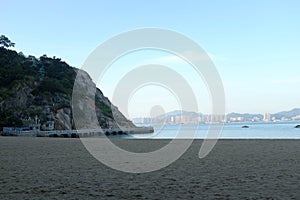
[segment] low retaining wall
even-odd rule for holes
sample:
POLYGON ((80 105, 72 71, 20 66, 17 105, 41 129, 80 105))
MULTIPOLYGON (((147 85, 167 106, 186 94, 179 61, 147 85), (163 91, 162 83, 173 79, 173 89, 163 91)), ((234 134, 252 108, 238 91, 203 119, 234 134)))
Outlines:
POLYGON ((153 127, 139 127, 135 128, 114 129, 102 129, 98 130, 98 129, 77 130, 65 130, 45 131, 19 131, 1 132, 1 136, 27 136, 46 137, 52 137, 69 138, 90 137, 96 136, 100 136, 104 134, 107 135, 121 135, 136 134, 140 134, 153 133, 154 131, 153 127))

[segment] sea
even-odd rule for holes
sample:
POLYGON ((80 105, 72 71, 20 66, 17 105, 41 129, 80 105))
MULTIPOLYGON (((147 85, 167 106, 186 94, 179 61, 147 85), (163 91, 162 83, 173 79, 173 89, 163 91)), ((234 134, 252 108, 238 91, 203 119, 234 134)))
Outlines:
POLYGON ((240 123, 227 123, 222 125, 218 124, 210 124, 188 125, 181 124, 177 125, 166 125, 154 126, 154 133, 150 134, 137 134, 125 136, 125 137, 134 139, 140 139, 138 138, 147 139, 145 138, 154 139, 172 139, 176 138, 181 139, 204 139, 210 136, 209 129, 219 129, 217 137, 219 139, 300 139, 300 129, 294 127, 300 124, 299 120, 298 122, 262 122, 240 123), (248 128, 243 128, 243 126, 248 126, 248 128))

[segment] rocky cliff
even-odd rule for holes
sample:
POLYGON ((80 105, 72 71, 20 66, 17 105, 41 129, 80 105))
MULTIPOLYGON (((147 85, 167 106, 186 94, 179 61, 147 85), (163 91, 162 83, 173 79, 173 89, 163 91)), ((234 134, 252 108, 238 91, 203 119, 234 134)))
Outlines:
POLYGON ((134 127, 133 123, 125 118, 119 111, 117 107, 112 104, 95 85, 88 74, 81 70, 71 67, 66 63, 57 58, 50 58, 45 55, 39 58, 31 56, 27 57, 20 53, 3 48, 0 48, 0 127, 9 126, 20 127, 39 122, 43 124, 48 121, 54 121, 55 129, 91 128, 89 122, 97 122, 102 128, 115 127, 134 127), (83 97, 72 99, 75 76, 79 79, 81 89, 86 92, 83 97), (78 118, 81 123, 77 123, 75 128, 73 112, 74 104, 77 110, 81 114, 78 118))

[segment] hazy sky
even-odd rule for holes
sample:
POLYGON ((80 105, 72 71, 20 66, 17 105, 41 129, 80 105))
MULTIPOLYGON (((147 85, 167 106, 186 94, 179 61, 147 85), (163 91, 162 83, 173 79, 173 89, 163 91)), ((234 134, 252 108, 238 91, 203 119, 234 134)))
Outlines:
MULTIPOLYGON (((16 50, 21 51, 26 55, 40 56, 44 54, 61 58, 73 66, 80 67, 91 52, 101 43, 118 33, 144 27, 154 27, 170 29, 182 33, 197 42, 211 57, 217 68, 224 83, 227 105, 227 112, 247 112, 256 113, 275 112, 300 106, 300 94, 299 90, 300 80, 300 1, 290 1, 262 0, 256 1, 156 1, 32 1, 0 0, 1 4, 0 21, 0 33, 9 37, 16 45, 16 50)), ((145 63, 143 56, 147 58, 149 62, 163 60, 170 55, 151 53, 146 52, 144 56, 139 55, 128 57, 115 64, 115 67, 125 63, 130 64, 145 63)), ((105 81, 98 84, 105 94, 111 97, 112 89, 105 81)), ((132 116, 147 115, 142 109, 135 109, 131 104, 132 116)), ((209 112, 208 106, 209 99, 205 99, 200 111, 209 112)), ((142 106, 142 93, 136 93, 136 103, 141 103, 138 107, 142 106)), ((168 111, 172 109, 171 103, 164 109, 168 111)), ((111 80, 113 86, 117 80, 111 80)), ((158 91, 157 96, 164 95, 158 91)))

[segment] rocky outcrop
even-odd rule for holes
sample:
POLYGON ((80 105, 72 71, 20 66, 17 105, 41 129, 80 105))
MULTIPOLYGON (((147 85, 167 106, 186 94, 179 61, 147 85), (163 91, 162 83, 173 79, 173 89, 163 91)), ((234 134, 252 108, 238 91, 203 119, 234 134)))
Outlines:
POLYGON ((77 129, 91 129, 99 127, 99 123, 102 128, 113 128, 122 127, 131 128, 135 127, 131 121, 127 120, 125 116, 119 111, 117 107, 112 104, 107 97, 104 96, 100 89, 97 88, 95 84, 90 77, 85 71, 79 70, 77 73, 77 77, 75 83, 74 83, 72 104, 73 106, 73 118, 75 125, 77 129))
POLYGON ((58 130, 71 130, 72 128, 72 117, 70 108, 64 108, 62 109, 58 109, 56 113, 54 123, 55 121, 55 129, 58 130))
POLYGON ((95 84, 91 80, 86 72, 81 72, 83 74, 81 81, 82 86, 81 91, 84 91, 84 95, 82 92, 74 96, 73 101, 69 100, 64 97, 59 95, 55 97, 38 96, 40 95, 33 96, 32 92, 34 89, 26 85, 21 88, 11 97, 4 100, 0 103, 0 110, 7 110, 11 111, 22 120, 29 117, 34 118, 36 114, 41 122, 46 121, 55 121, 55 130, 68 130, 76 128, 79 129, 87 129, 98 128, 99 124, 103 128, 111 128, 124 127, 131 128, 135 127, 131 121, 127 120, 125 116, 119 111, 117 107, 112 104, 107 97, 104 96, 100 89, 96 88, 95 84), (74 108, 76 112, 74 117, 73 115, 74 108), (76 116, 75 122, 77 122, 75 128, 74 119, 76 116), (76 104, 73 108, 72 103, 76 104))
POLYGON ((71 67, 66 63, 56 58, 49 58, 45 55, 37 59, 29 59, 10 50, 0 49, 0 72, 0 90, 1 94, 0 99, 0 128, 7 126, 13 126, 21 121, 36 123, 36 117, 39 122, 55 121, 55 129, 65 130, 72 129, 99 128, 99 124, 101 128, 113 128, 122 127, 131 128, 135 127, 131 121, 127 120, 125 116, 103 94, 96 86, 88 74, 84 71, 71 67), (13 60, 14 64, 10 64, 13 60))

